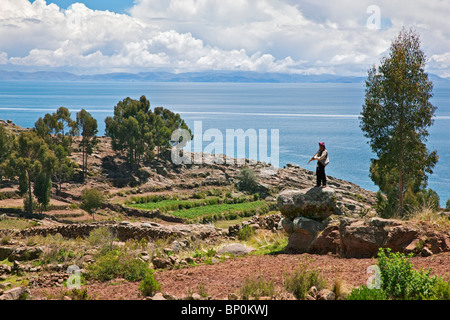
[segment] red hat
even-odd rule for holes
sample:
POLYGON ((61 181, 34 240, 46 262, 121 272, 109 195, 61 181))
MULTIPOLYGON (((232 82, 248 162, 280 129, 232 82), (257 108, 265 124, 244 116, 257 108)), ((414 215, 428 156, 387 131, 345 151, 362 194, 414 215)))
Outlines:
POLYGON ((325 146, 325 143, 323 142, 319 142, 319 146, 325 146))

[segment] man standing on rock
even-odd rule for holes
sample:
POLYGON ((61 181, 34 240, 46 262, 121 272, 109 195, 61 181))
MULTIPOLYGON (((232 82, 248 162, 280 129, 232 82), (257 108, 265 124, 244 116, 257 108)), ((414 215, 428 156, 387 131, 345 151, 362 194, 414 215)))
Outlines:
POLYGON ((319 149, 315 155, 310 159, 308 163, 314 160, 318 160, 317 162, 317 166, 316 170, 317 180, 316 187, 320 187, 322 183, 322 187, 324 188, 328 185, 326 185, 326 179, 325 168, 329 162, 329 159, 328 152, 325 147, 325 143, 323 142, 319 142, 319 149))

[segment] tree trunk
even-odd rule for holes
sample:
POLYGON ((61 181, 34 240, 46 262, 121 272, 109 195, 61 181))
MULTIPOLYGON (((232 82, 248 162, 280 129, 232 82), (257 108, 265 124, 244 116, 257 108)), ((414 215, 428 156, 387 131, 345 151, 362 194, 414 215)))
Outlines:
POLYGON ((399 199, 398 210, 399 218, 402 218, 403 216, 403 183, 404 185, 403 178, 403 173, 401 169, 399 172, 399 186, 398 184, 399 191, 398 189, 399 195, 399 199))
POLYGON ((29 214, 31 215, 33 213, 33 209, 32 204, 33 203, 32 199, 31 178, 30 173, 27 169, 26 173, 27 173, 28 184, 29 202, 29 214))

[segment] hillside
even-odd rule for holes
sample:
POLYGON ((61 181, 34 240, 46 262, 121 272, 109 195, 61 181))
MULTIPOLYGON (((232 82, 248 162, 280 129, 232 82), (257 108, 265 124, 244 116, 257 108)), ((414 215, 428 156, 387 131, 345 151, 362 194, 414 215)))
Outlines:
MULTIPOLYGON (((89 174, 84 183, 73 181, 63 183, 61 192, 57 192, 55 182, 49 210, 31 217, 22 212, 23 200, 18 194, 18 186, 16 181, 4 181, 0 190, 0 239, 0 283, 5 291, 12 288, 28 288, 31 299, 74 299, 78 297, 64 286, 69 278, 67 267, 77 264, 89 277, 84 287, 92 299, 142 299, 139 289, 139 277, 134 278, 127 273, 108 279, 96 273, 101 264, 113 252, 123 259, 142 262, 157 270, 155 276, 167 298, 180 298, 206 291, 210 299, 229 299, 239 294, 239 289, 246 279, 262 271, 261 276, 272 279, 277 289, 276 299, 295 299, 282 286, 286 271, 293 272, 300 259, 307 259, 310 267, 321 271, 330 287, 337 278, 343 283, 346 291, 363 284, 367 278, 366 267, 374 263, 376 259, 341 259, 338 254, 316 255, 308 261, 308 255, 283 251, 287 241, 287 234, 279 227, 280 215, 276 202, 277 194, 284 189, 302 189, 314 187, 315 173, 291 163, 273 172, 266 163, 246 164, 255 173, 257 184, 256 192, 248 193, 237 188, 239 174, 243 167, 236 164, 213 164, 174 165, 170 159, 170 152, 164 152, 135 172, 127 166, 123 157, 112 150, 110 138, 99 136, 99 143, 88 161, 89 174), (102 208, 93 217, 80 209, 81 191, 86 188, 95 188, 103 192, 106 198, 102 208), (245 246, 244 256, 221 252, 222 246, 238 243, 245 246), (252 231, 247 238, 239 230, 246 230, 243 226, 251 226, 252 231), (116 251, 104 251, 106 247, 117 247, 116 251)), ((337 210, 329 220, 331 225, 342 218, 367 219, 376 215, 373 206, 377 200, 375 194, 347 181, 328 176, 328 184, 336 193, 337 210)), ((419 266, 433 266, 434 274, 443 275, 449 271, 450 257, 447 252, 429 257, 418 257, 413 261, 419 266)), ((78 147, 79 139, 75 139, 71 159, 81 165, 81 154, 78 147)), ((0 124, 15 132, 26 130, 3 120, 0 124)))

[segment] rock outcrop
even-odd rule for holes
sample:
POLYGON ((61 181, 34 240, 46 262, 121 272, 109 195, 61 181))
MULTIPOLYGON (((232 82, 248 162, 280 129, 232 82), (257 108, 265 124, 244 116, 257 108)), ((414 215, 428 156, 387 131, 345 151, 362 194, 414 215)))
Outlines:
POLYGON ((376 217, 370 218, 356 218, 342 217, 338 220, 328 219, 332 213, 339 213, 336 206, 332 207, 335 196, 332 190, 314 188, 301 190, 287 190, 280 193, 277 200, 282 216, 281 225, 290 237, 286 250, 298 252, 307 252, 317 254, 336 254, 345 258, 369 258, 377 256, 379 248, 390 248, 393 252, 412 253, 419 254, 423 256, 450 251, 450 231, 439 231, 424 222, 419 225, 411 221, 404 221, 392 219, 384 219, 376 217))
POLYGON ((315 188, 299 190, 285 190, 278 195, 277 202, 283 218, 281 222, 282 227, 289 235, 289 241, 287 249, 292 250, 306 252, 310 250, 310 246, 316 239, 318 234, 327 226, 323 221, 336 211, 336 196, 334 191, 330 188, 315 187, 315 188))
POLYGON ((340 256, 348 258, 368 258, 376 256, 379 248, 390 248, 393 252, 413 253, 427 255, 450 251, 450 233, 445 231, 439 232, 428 227, 425 224, 421 227, 411 222, 389 219, 374 218, 367 220, 343 218, 340 222, 339 228, 340 246, 340 256))
POLYGON ((336 212, 336 195, 333 189, 329 188, 314 187, 314 188, 298 190, 285 190, 280 193, 277 200, 279 209, 284 217, 292 220, 298 217, 303 217, 318 220, 323 220, 327 218, 332 214, 336 212))

